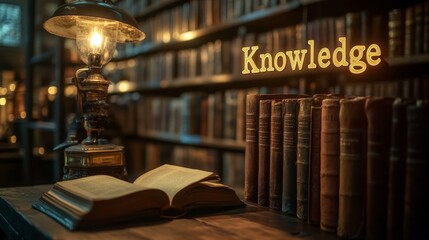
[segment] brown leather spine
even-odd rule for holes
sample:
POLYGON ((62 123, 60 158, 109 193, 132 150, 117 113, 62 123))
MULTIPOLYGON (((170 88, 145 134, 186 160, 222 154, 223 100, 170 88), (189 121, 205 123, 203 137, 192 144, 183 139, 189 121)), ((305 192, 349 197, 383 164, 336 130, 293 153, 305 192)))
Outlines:
POLYGON ((253 202, 257 202, 258 188, 258 143, 259 109, 259 94, 250 94, 246 96, 246 136, 245 159, 245 179, 244 194, 245 200, 253 202))
POLYGON ((259 134, 258 145, 259 149, 258 150, 259 154, 258 167, 258 204, 262 206, 269 206, 269 179, 270 147, 270 134, 271 100, 260 100, 259 107, 259 128, 258 136, 259 134))
POLYGON ((269 175, 270 179, 269 184, 269 207, 275 210, 281 210, 282 187, 283 163, 283 133, 282 110, 282 101, 273 100, 271 104, 271 117, 270 150, 270 171, 269 175))
POLYGON ((339 182, 339 164, 340 146, 339 142, 340 138, 339 117, 340 104, 338 99, 326 99, 322 101, 321 122, 321 144, 320 149, 321 153, 320 188, 321 186, 320 199, 320 211, 321 217, 320 222, 320 226, 322 230, 330 232, 336 232, 337 228, 338 220, 339 182))
POLYGON ((365 106, 366 98, 361 97, 350 99, 342 99, 340 102, 340 112, 339 116, 340 124, 340 172, 339 195, 339 212, 337 234, 341 237, 353 239, 364 237, 365 231, 365 214, 366 166, 366 142, 367 122, 365 112, 365 106))
POLYGON ((366 239, 386 239, 387 208, 386 207, 388 191, 388 180, 389 156, 391 133, 392 107, 393 99, 389 98, 374 98, 367 99, 365 108, 368 121, 367 140, 367 182, 366 205, 366 239))

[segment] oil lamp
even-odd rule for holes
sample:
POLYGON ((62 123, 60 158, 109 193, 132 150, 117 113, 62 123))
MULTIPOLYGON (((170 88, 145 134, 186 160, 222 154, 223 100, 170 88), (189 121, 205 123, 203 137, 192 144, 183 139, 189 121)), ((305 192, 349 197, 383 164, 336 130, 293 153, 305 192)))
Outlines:
POLYGON ((116 43, 135 42, 142 41, 145 35, 138 27, 137 21, 122 9, 114 5, 109 1, 85 0, 87 1, 77 1, 60 6, 48 20, 44 23, 43 27, 52 34, 63 37, 76 39, 77 49, 80 59, 88 66, 77 70, 73 81, 78 90, 77 99, 80 117, 86 132, 86 138, 79 143, 76 139, 69 139, 65 153, 65 158, 63 180, 71 179, 98 174, 107 174, 123 179, 127 178, 124 155, 122 146, 112 144, 102 137, 102 133, 108 121, 108 110, 107 95, 110 82, 102 77, 102 66, 111 60, 115 51, 116 43))

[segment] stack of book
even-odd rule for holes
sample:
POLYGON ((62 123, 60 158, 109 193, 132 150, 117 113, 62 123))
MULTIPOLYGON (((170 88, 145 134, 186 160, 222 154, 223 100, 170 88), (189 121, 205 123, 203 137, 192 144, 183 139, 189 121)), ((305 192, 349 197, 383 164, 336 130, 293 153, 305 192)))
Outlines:
POLYGON ((425 235, 426 216, 429 212, 427 205, 429 194, 423 190, 429 174, 428 149, 429 129, 426 125, 429 119, 429 102, 420 100, 416 101, 379 97, 349 97, 322 94, 310 96, 259 94, 247 95, 246 115, 245 200, 295 216, 303 221, 318 225, 323 230, 336 233, 341 237, 350 238, 385 239, 416 239, 425 235))

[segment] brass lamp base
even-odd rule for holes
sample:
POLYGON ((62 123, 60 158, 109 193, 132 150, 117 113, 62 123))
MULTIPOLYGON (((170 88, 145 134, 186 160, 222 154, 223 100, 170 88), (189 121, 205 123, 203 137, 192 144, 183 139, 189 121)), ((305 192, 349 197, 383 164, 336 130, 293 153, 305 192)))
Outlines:
POLYGON ((119 146, 111 144, 105 144, 91 145, 78 144, 69 147, 65 149, 65 159, 63 180, 69 180, 94 175, 101 175, 99 174, 109 175, 121 179, 128 180, 128 176, 125 165, 123 146, 119 146))

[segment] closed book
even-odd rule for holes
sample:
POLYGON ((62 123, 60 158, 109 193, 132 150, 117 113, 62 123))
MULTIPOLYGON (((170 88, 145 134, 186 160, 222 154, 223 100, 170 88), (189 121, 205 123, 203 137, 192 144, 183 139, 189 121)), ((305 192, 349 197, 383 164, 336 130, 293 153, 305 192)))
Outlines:
POLYGON ((404 34, 403 36, 404 30, 403 31, 404 23, 404 17, 403 10, 401 9, 394 9, 390 11, 389 10, 388 27, 389 25, 388 32, 389 40, 388 53, 388 57, 393 57, 402 56, 404 53, 404 34))
POLYGON ((320 152, 321 130, 321 110, 322 100, 328 96, 326 95, 314 95, 313 98, 313 105, 311 108, 310 139, 310 147, 309 170, 309 210, 308 208, 309 216, 309 222, 312 224, 319 225, 320 219, 320 152))
POLYGON ((298 122, 297 127, 297 217, 302 220, 307 220, 308 214, 308 185, 309 167, 310 145, 310 125, 311 111, 312 101, 311 97, 306 99, 299 99, 299 109, 297 121, 298 122))
POLYGON ((295 99, 284 99, 283 102, 283 171, 283 175, 282 208, 282 212, 283 212, 289 215, 296 215, 296 200, 297 192, 296 194, 297 180, 296 170, 297 148, 297 115, 299 107, 299 102, 295 99))
POLYGON ((340 171, 339 194, 339 204, 338 225, 337 232, 338 236, 351 239, 362 238, 365 233, 365 214, 366 166, 366 145, 367 121, 365 113, 365 106, 366 98, 362 97, 357 97, 350 99, 342 99, 340 102, 340 111, 339 115, 340 125, 340 171))
POLYGON ((320 167, 320 226, 322 230, 330 232, 336 232, 338 223, 339 180, 340 135, 339 114, 340 108, 339 99, 326 99, 322 101, 321 122, 321 126, 320 167))
POLYGON ((270 140, 271 106, 271 100, 260 100, 259 105, 259 110, 258 145, 258 151, 259 155, 258 164, 258 204, 262 206, 269 206, 269 174, 270 152, 270 140))
POLYGON ((246 130, 245 165, 245 169, 244 196, 245 200, 253 202, 257 202, 257 194, 258 190, 257 186, 258 180, 258 136, 259 108, 259 104, 260 94, 250 94, 246 96, 246 130))
POLYGON ((393 104, 392 111, 391 142, 390 149, 389 168, 388 191, 387 218, 387 239, 398 240, 402 239, 402 234, 404 203, 405 168, 406 157, 407 131, 407 119, 406 110, 408 103, 400 99, 396 99, 393 104))
POLYGON ((366 239, 386 239, 387 208, 386 207, 388 191, 388 179, 389 157, 391 134, 392 105, 393 99, 389 98, 375 97, 367 98, 365 109, 368 122, 367 139, 367 172, 366 217, 366 239))
POLYGON ((428 217, 429 212, 428 208, 428 196, 427 185, 429 178, 428 161, 429 151, 428 147, 429 131, 428 123, 429 121, 429 106, 428 102, 419 101, 415 105, 407 106, 407 150, 406 171, 405 194, 403 233, 403 239, 423 239, 427 238, 427 227, 429 222, 428 217))
POLYGON ((271 103, 271 121, 270 132, 271 130, 270 139, 270 162, 269 185, 269 207, 275 210, 281 210, 282 189, 283 163, 283 138, 282 105, 282 100, 273 100, 271 103))

